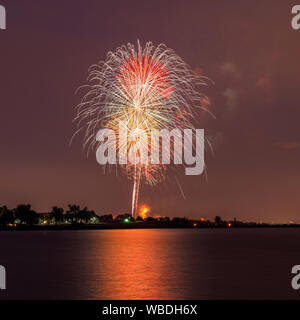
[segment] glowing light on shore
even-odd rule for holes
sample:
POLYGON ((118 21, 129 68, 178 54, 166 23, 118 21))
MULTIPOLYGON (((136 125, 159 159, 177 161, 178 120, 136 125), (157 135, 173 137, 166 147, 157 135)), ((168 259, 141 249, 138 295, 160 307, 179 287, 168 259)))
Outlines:
POLYGON ((140 207, 139 214, 138 214, 142 219, 146 219, 149 213, 150 209, 148 206, 144 205, 140 207))

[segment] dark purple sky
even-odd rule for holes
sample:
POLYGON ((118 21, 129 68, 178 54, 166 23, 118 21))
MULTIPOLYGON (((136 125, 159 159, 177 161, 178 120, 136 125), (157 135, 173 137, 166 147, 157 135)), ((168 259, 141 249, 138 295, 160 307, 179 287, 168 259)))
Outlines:
POLYGON ((175 1, 137 1, 55 0, 32 1, 1 0, 7 11, 7 31, 0 30, 0 80, 1 114, 0 137, 0 203, 12 207, 19 203, 31 203, 36 210, 47 211, 53 205, 66 206, 69 202, 85 205, 99 213, 121 213, 130 211, 131 184, 113 175, 104 175, 94 156, 86 159, 81 150, 80 138, 69 148, 69 141, 75 128, 72 124, 74 108, 81 98, 75 95, 76 88, 84 83, 89 65, 104 59, 107 52, 126 42, 151 41, 156 44, 163 43, 172 48, 194 69, 199 68, 216 83, 206 91, 212 102, 211 108, 218 119, 205 119, 201 125, 213 141, 215 154, 206 154, 207 176, 181 176, 180 180, 186 196, 184 200, 174 180, 164 184, 155 189, 144 187, 141 193, 141 202, 149 204, 153 211, 164 215, 214 218, 215 214, 227 218, 262 221, 300 221, 300 124, 300 32, 291 28, 291 8, 295 1, 282 0, 238 1, 229 0, 175 1))

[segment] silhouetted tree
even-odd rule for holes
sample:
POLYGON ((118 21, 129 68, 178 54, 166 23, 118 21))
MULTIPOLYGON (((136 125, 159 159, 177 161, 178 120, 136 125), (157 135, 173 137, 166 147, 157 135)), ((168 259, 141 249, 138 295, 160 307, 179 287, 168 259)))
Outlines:
POLYGON ((82 208, 84 209, 79 210, 77 217, 77 222, 80 223, 94 223, 99 222, 99 218, 95 213, 94 211, 89 211, 87 207, 82 208))
POLYGON ((87 212, 89 212, 89 219, 88 223, 92 223, 95 224, 100 222, 99 216, 92 210, 87 212))
POLYGON ((169 217, 161 217, 160 220, 160 222, 165 224, 169 224, 171 220, 170 219, 169 217))
POLYGON ((85 208, 79 210, 77 214, 75 214, 77 223, 87 223, 89 219, 90 215, 89 214, 88 208, 87 207, 83 207, 85 208))
POLYGON ((53 206, 52 209, 51 213, 50 211, 51 218, 53 218, 56 224, 60 222, 63 222, 64 214, 63 216, 64 210, 63 208, 56 207, 58 206, 53 206))
POLYGON ((220 216, 216 216, 214 220, 216 224, 220 224, 222 221, 221 217, 220 216))
POLYGON ((87 206, 86 208, 85 206, 82 210, 79 205, 68 205, 69 209, 66 213, 66 218, 69 222, 74 223, 95 223, 99 222, 99 218, 95 213, 94 211, 88 210, 87 206))
POLYGON ((4 207, 0 207, 0 225, 4 226, 9 224, 13 224, 15 219, 14 216, 13 211, 9 210, 6 206, 2 206, 4 207))
POLYGON ((39 222, 39 216, 35 211, 31 210, 31 205, 27 204, 29 205, 20 204, 22 205, 18 205, 13 211, 14 211, 15 219, 18 219, 23 224, 31 225, 36 224, 39 222))
POLYGON ((144 220, 148 223, 154 223, 158 221, 153 217, 149 216, 144 220))
POLYGON ((69 209, 66 213, 66 219, 70 222, 74 224, 77 223, 78 216, 80 211, 80 206, 76 205, 70 205, 70 204, 68 205, 69 209))

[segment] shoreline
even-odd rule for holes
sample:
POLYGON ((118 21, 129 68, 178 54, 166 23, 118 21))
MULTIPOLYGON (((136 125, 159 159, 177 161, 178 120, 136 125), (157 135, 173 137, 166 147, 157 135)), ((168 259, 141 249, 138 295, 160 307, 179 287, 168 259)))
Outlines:
POLYGON ((300 225, 296 224, 291 225, 279 224, 267 225, 269 224, 255 225, 243 225, 227 227, 228 226, 204 226, 182 225, 168 225, 158 224, 134 223, 130 224, 116 223, 111 224, 96 224, 60 225, 32 225, 34 226, 23 225, 7 227, 0 227, 0 232, 3 231, 55 231, 64 230, 62 231, 71 230, 119 230, 142 229, 250 229, 257 228, 255 229, 266 228, 300 228, 300 225))

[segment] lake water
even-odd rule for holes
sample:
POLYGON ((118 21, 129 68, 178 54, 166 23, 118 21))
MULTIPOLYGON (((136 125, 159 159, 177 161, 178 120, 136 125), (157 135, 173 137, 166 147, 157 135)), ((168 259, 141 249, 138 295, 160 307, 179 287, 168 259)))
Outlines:
POLYGON ((150 229, 146 230, 101 230, 0 232, 0 264, 6 266, 7 276, 7 290, 0 290, 0 299, 288 299, 300 299, 300 290, 296 291, 291 288, 291 269, 293 265, 300 264, 300 229, 150 229))

